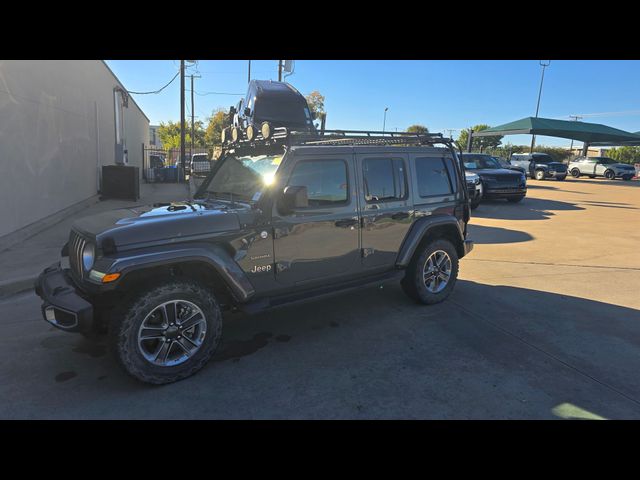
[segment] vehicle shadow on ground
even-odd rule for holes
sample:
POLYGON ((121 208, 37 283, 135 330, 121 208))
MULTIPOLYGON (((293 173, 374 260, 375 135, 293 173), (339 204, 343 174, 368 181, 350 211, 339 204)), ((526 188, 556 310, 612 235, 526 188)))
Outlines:
POLYGON ((535 239, 530 234, 525 232, 503 228, 470 224, 468 226, 469 238, 473 240, 475 244, 500 244, 526 242, 535 239))
POLYGON ((512 204, 504 200, 483 200, 479 207, 473 212, 472 217, 508 220, 545 220, 555 215, 554 211, 584 210, 586 209, 570 202, 534 198, 527 197, 519 203, 512 204))
MULTIPOLYGON (((638 400, 640 394, 640 314, 638 310, 580 298, 522 288, 459 280, 451 298, 435 306, 422 306, 407 298, 397 284, 311 301, 250 316, 242 314, 225 315, 224 339, 212 361, 190 379, 161 387, 147 386, 128 377, 111 357, 84 338, 54 331, 50 336, 64 343, 54 350, 42 349, 42 364, 50 371, 51 385, 37 384, 37 398, 45 398, 49 387, 55 390, 57 404, 70 407, 32 413, 29 401, 15 412, 43 418, 73 416, 77 418, 312 418, 554 418, 554 409, 567 402, 606 418, 640 417, 640 407, 614 390, 638 400), (446 385, 471 396, 475 399, 472 403, 439 395, 446 385), (293 404, 282 400, 291 397, 292 388, 296 393, 293 404), (602 387, 602 378, 613 388, 602 387)), ((23 374, 14 373, 12 383, 28 379, 28 366, 23 374)))
POLYGON ((608 180, 604 178, 597 178, 591 179, 582 177, 577 179, 571 177, 571 182, 577 182, 593 184, 601 184, 618 186, 635 187, 640 187, 640 180, 633 180, 625 181, 620 179, 612 180, 608 180))
POLYGON ((538 184, 533 184, 529 182, 527 184, 527 189, 530 190, 547 190, 560 191, 568 193, 573 193, 587 195, 591 195, 591 193, 587 192, 578 191, 570 190, 566 190, 562 188, 558 187, 550 186, 545 186, 538 184))

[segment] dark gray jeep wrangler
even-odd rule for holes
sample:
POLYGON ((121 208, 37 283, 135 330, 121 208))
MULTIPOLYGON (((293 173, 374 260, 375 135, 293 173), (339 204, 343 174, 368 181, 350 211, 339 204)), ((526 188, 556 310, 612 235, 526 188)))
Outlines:
POLYGON ((241 142, 225 150, 191 201, 123 209, 84 218, 74 224, 60 262, 41 272, 35 291, 43 299, 42 314, 49 323, 63 330, 88 334, 107 333, 116 356, 128 373, 147 383, 164 384, 188 377, 203 367, 214 354, 222 336, 222 310, 231 309, 254 312, 285 304, 391 280, 400 280, 405 293, 418 302, 430 305, 447 299, 456 282, 459 260, 474 247, 466 237, 470 211, 463 165, 449 141, 438 134, 327 131, 313 134, 287 131, 285 127, 266 140, 241 142))

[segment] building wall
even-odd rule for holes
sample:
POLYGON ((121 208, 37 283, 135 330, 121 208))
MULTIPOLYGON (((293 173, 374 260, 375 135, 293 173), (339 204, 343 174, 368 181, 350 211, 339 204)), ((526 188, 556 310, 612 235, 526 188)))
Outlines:
MULTIPOLYGON (((115 124, 114 87, 122 87, 103 61, 77 61, 0 61, 0 161, 3 168, 0 177, 0 237, 40 220, 93 196, 98 192, 101 166, 115 164, 115 124)), ((130 165, 142 166, 141 144, 149 141, 149 121, 130 97, 129 106, 125 110, 125 133, 130 165)))
POLYGON ((155 125, 151 125, 150 128, 150 136, 149 145, 159 149, 162 149, 162 143, 159 137, 158 132, 159 126, 155 125), (154 140, 155 137, 155 142, 154 140))

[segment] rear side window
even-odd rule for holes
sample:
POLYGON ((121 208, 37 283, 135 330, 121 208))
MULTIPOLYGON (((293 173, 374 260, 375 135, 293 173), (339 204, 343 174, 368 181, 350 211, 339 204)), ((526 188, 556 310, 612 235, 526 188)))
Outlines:
POLYGON ((403 200, 407 198, 407 187, 406 174, 402 158, 368 158, 363 160, 363 171, 365 195, 366 202, 370 203, 399 200, 403 200))
POLYGON ((296 164, 289 180, 288 185, 295 186, 306 186, 308 193, 308 202, 310 207, 331 206, 342 204, 348 202, 348 190, 347 167, 346 162, 342 160, 305 160, 296 164))
POLYGON ((453 193, 457 193, 457 187, 458 183, 457 178, 457 171, 454 164, 454 160, 447 156, 444 160, 447 170, 452 188, 453 193))
POLYGON ((451 194, 454 191, 449 177, 448 171, 443 158, 429 157, 417 157, 415 162, 419 196, 426 197, 451 194))

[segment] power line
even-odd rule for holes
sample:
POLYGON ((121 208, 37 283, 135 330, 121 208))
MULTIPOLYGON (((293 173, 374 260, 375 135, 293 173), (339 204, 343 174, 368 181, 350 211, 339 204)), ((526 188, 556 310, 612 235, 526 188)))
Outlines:
POLYGON ((244 93, 238 93, 218 92, 203 92, 193 91, 198 95, 202 96, 213 95, 222 95, 239 96, 243 96, 246 94, 244 93))
MULTIPOLYGON (((594 113, 580 114, 576 116, 583 118, 582 117, 613 116, 637 115, 640 115, 640 110, 633 110, 629 111, 608 112, 594 113)), ((567 117, 571 118, 575 117, 576 115, 568 115, 567 117)))
POLYGON ((159 93, 167 87, 179 76, 180 72, 179 70, 176 74, 168 83, 158 90, 154 91, 146 92, 142 92, 126 91, 130 94, 138 94, 142 95, 147 94, 155 94, 159 93))

